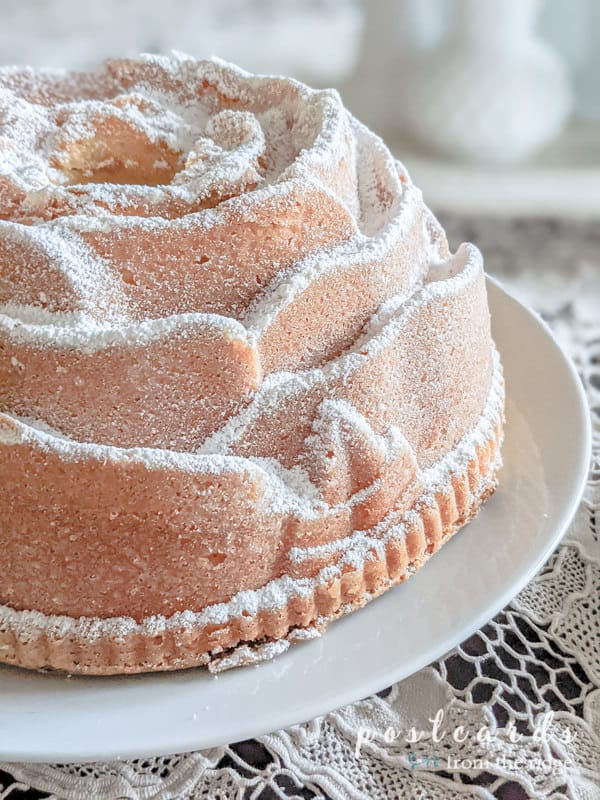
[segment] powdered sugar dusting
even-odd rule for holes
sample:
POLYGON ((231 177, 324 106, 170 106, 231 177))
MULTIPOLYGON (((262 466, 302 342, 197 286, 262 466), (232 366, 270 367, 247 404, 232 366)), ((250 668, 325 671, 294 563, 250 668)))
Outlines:
MULTIPOLYGON (((409 324, 414 314, 426 304, 437 298, 457 294, 478 278, 481 271, 481 259, 477 249, 464 246, 454 258, 463 266, 450 280, 426 282, 416 293, 391 299, 370 322, 365 332, 350 350, 322 367, 292 373, 277 372, 267 376, 249 404, 226 421, 222 428, 206 440, 197 454, 171 451, 160 448, 118 448, 92 442, 82 443, 56 433, 32 420, 18 421, 22 440, 61 453, 61 457, 70 460, 86 459, 139 460, 152 469, 175 469, 216 474, 223 469, 244 469, 247 464, 260 471, 261 477, 271 488, 272 503, 284 509, 293 508, 306 519, 318 514, 322 507, 318 490, 298 467, 286 469, 273 458, 245 458, 232 455, 231 449, 257 417, 269 409, 276 409, 295 392, 320 385, 326 386, 338 377, 348 378, 392 343, 400 330, 409 324)), ((99 326, 90 318, 69 314, 63 315, 30 309, 24 314, 9 315, 12 306, 6 306, 0 320, 0 330, 13 339, 26 342, 43 335, 57 347, 77 347, 83 352, 95 352, 98 348, 118 346, 133 342, 139 345, 188 328, 191 334, 201 326, 251 347, 255 347, 256 335, 234 320, 212 315, 183 315, 121 328, 99 326)), ((326 402, 347 418, 350 413, 352 426, 358 431, 368 426, 363 417, 344 401, 331 399, 326 402)), ((4 441, 0 428, 0 444, 4 441)))
MULTIPOLYGON (((327 584, 341 575, 345 566, 361 567, 373 552, 381 552, 390 538, 401 538, 415 515, 416 510, 411 510, 395 521, 390 513, 393 525, 386 519, 375 529, 368 533, 358 531, 351 537, 320 548, 295 549, 291 556, 298 561, 339 553, 340 557, 336 564, 325 567, 313 578, 293 578, 286 576, 271 581, 259 589, 240 592, 229 601, 208 607, 199 612, 188 611, 178 612, 170 617, 152 616, 139 623, 128 617, 106 619, 72 618, 61 616, 45 615, 35 611, 18 611, 6 606, 0 606, 0 627, 14 630, 19 639, 28 640, 42 630, 60 638, 71 636, 92 640, 106 636, 118 640, 137 634, 154 636, 168 630, 190 630, 211 625, 223 625, 244 615, 255 616, 259 611, 280 609, 286 606, 292 598, 313 596, 316 586, 327 584)), ((494 378, 487 402, 480 420, 473 430, 435 466, 424 474, 425 490, 419 501, 422 506, 434 501, 435 493, 449 484, 452 476, 463 473, 467 464, 475 458, 476 447, 488 439, 502 418, 504 398, 503 378, 497 354, 494 354, 494 378)), ((475 486, 472 496, 477 496, 478 490, 475 486)))
POLYGON ((289 648, 290 644, 285 638, 251 646, 247 645, 242 645, 235 648, 232 653, 215 657, 209 662, 208 667, 209 671, 215 674, 228 670, 228 669, 260 663, 271 659, 283 653, 289 648))
POLYGON ((281 406, 285 399, 302 389, 328 383, 338 378, 348 379, 366 362, 372 359, 394 341, 401 329, 407 327, 418 311, 432 301, 458 294, 480 277, 482 269, 482 261, 480 252, 473 245, 463 245, 452 259, 452 277, 446 280, 426 282, 411 292, 391 298, 369 322, 363 335, 359 337, 352 347, 338 358, 330 360, 324 367, 289 373, 278 372, 267 376, 250 404, 238 414, 230 418, 223 427, 207 440, 202 448, 202 453, 227 452, 259 415, 267 410, 281 406))
MULTIPOLYGON (((353 155, 354 140, 350 132, 351 123, 335 90, 316 91, 294 81, 254 76, 217 59, 200 62, 175 54, 171 57, 144 56, 135 61, 111 61, 95 76, 59 73, 31 75, 29 71, 0 70, 0 107, 3 135, 0 175, 14 195, 10 218, 33 222, 85 209, 86 213, 118 213, 132 205, 145 216, 164 216, 165 206, 174 204, 183 213, 215 194, 221 198, 264 183, 275 184, 316 174, 324 179, 345 140, 353 155), (147 164, 136 143, 156 152, 147 164), (131 153, 121 152, 123 136, 129 136, 131 153), (97 81, 93 97, 88 96, 89 82, 97 81)), ((356 193, 342 191, 339 198, 357 214, 356 193)))
MULTIPOLYGON (((402 537, 411 515, 402 516, 418 494, 424 504, 461 469, 501 416, 502 390, 499 364, 492 361, 481 254, 470 244, 450 255, 444 233, 405 172, 382 142, 345 110, 335 90, 315 91, 293 80, 252 75, 216 59, 201 62, 175 54, 109 61, 93 75, 0 69, 0 379, 6 387, 0 407, 0 456, 33 471, 39 492, 57 495, 52 526, 68 553, 66 517, 73 511, 73 526, 98 531, 97 542, 126 534, 132 563, 145 565, 135 576, 137 590, 104 607, 100 591, 75 608, 63 596, 71 575, 37 606, 107 618, 55 616, 5 609, 0 617, 24 639, 49 626, 56 638, 76 634, 90 641, 193 629, 284 607, 291 598, 306 598, 350 567, 359 569, 393 537, 402 537), (176 604, 165 605, 146 581, 161 569, 144 537, 174 537, 176 604), (114 507, 82 523, 76 498, 59 499, 68 474, 74 486, 82 474, 102 491, 112 486, 114 507), (246 561, 249 569, 234 586, 260 586, 230 596, 219 579, 246 561), (153 495, 154 511, 139 515, 143 490, 163 484, 153 495), (452 392, 451 372, 462 372, 472 357, 472 375, 452 392), (186 547, 198 547, 199 570, 208 578, 202 587, 186 547), (277 565, 287 556, 299 571, 282 575, 277 565)), ((260 647, 219 654, 218 669, 271 654, 286 643, 261 642, 260 647)), ((15 483, 9 497, 18 523, 31 509, 15 483)), ((101 567, 112 569, 110 553, 101 567)))

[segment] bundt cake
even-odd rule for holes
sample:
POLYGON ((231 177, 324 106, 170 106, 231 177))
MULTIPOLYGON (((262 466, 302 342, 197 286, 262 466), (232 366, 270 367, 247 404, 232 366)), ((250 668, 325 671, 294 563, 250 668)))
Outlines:
POLYGON ((216 59, 202 61, 176 55, 107 61, 97 72, 77 73, 10 68, 0 70, 0 661, 27 667, 93 674, 126 673, 206 665, 215 670, 268 657, 323 630, 331 620, 362 605, 411 574, 477 511, 496 486, 503 422, 503 380, 491 334, 481 254, 469 243, 450 254, 444 233, 408 176, 379 138, 348 114, 335 90, 313 90, 291 79, 255 76, 216 59))

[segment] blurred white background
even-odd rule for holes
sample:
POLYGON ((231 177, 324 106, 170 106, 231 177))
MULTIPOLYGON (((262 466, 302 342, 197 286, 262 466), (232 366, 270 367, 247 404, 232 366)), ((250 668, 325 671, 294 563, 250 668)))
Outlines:
POLYGON ((316 86, 336 86, 350 109, 384 137, 409 168, 431 203, 438 210, 581 214, 600 209, 600 0, 238 0, 0 0, 0 64, 77 68, 93 67, 105 57, 178 50, 199 58, 215 54, 253 71, 286 74, 316 86))
POLYGON ((358 44, 362 22, 361 6, 354 0, 88 0, 81 2, 70 0, 1 0, 0 63, 27 63, 36 66, 88 67, 108 56, 134 54, 138 52, 163 52, 176 49, 197 57, 217 55, 256 72, 279 72, 321 82, 335 82, 350 69, 358 44))
MULTIPOLYGON (((23 63, 39 66, 90 67, 106 56, 132 54, 141 51, 163 52, 174 48, 198 57, 215 54, 253 70, 289 74, 317 84, 338 84, 350 73, 358 55, 365 14, 382 11, 390 17, 391 30, 381 32, 387 46, 395 40, 399 49, 408 37, 416 46, 431 46, 442 34, 454 11, 453 0, 279 0, 80 0, 2 0, 0 7, 0 64, 23 63)), ((573 77, 576 101, 575 110, 578 115, 600 117, 600 1, 590 0, 546 0, 539 24, 542 33, 567 60, 573 77)))

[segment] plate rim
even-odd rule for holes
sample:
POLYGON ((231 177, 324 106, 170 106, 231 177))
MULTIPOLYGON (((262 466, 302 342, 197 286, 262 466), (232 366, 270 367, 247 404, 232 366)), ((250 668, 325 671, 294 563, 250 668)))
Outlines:
MULTIPOLYGON (((552 528, 552 534, 523 569, 504 591, 494 596, 491 601, 461 625, 455 626, 450 637, 432 642, 430 646, 396 666, 390 666, 385 673, 385 679, 379 671, 375 676, 363 676, 360 681, 331 693, 331 702, 311 702, 309 692, 303 700, 306 713, 289 715, 279 709, 267 708, 259 724, 252 718, 237 723, 235 736, 224 743, 221 737, 213 738, 208 734, 196 730, 194 743, 184 736, 178 739, 176 730, 170 740, 172 745, 153 748, 152 755, 164 755, 203 749, 258 736, 292 725, 301 723, 373 694, 429 665, 478 630, 501 611, 536 574, 559 544, 581 501, 588 476, 592 437, 590 417, 586 395, 574 365, 559 345, 548 326, 537 313, 518 301, 504 288, 499 280, 486 276, 489 289, 500 294, 517 313, 527 315, 543 332, 547 345, 554 350, 570 378, 576 396, 582 435, 577 473, 572 479, 573 490, 569 502, 557 512, 557 519, 552 528)), ((7 747, 1 742, 0 763, 23 761, 32 763, 55 762, 81 763, 96 760, 117 760, 148 756, 148 748, 135 746, 119 747, 117 752, 106 746, 99 748, 81 746, 79 751, 66 753, 50 744, 43 751, 38 747, 26 748, 22 743, 7 747)), ((127 680, 143 681, 147 675, 112 678, 122 684, 127 680)), ((169 677, 181 673, 169 673, 162 679, 168 682, 169 677)), ((1 667, 16 672, 19 668, 1 667)))

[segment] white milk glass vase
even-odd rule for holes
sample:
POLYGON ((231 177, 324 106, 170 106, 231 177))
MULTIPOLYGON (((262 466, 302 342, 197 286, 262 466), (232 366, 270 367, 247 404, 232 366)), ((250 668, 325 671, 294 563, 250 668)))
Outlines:
POLYGON ((571 110, 572 97, 566 68, 557 53, 537 35, 535 27, 542 3, 538 0, 452 0, 447 34, 437 46, 405 62, 400 84, 398 111, 405 129, 422 144, 435 151, 460 160, 491 162, 510 162, 525 159, 560 132, 571 110))
POLYGON ((444 0, 364 0, 362 5, 364 18, 361 43, 353 72, 340 88, 346 105, 362 121, 384 136, 388 135, 396 129, 399 121, 397 106, 398 85, 404 74, 403 66, 406 60, 428 47, 441 36, 443 28, 443 16, 440 12, 444 0))

